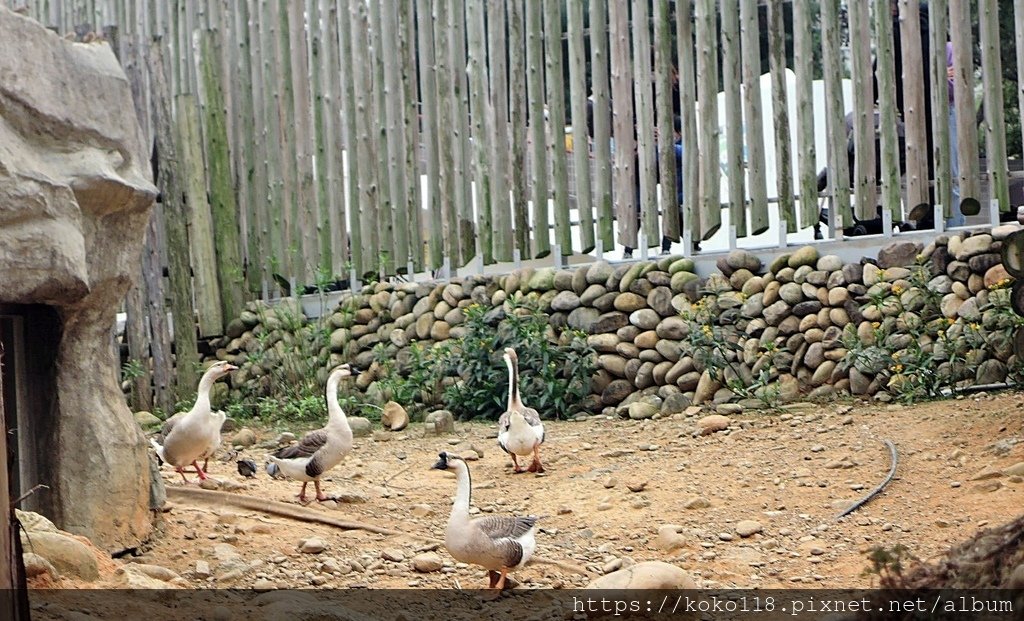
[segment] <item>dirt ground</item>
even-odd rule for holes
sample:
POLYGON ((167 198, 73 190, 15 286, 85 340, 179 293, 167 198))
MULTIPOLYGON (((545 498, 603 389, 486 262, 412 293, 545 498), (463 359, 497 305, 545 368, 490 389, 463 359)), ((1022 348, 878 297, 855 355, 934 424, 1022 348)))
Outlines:
MULTIPOLYGON (((735 416, 729 431, 694 438, 696 416, 643 421, 609 420, 600 416, 580 422, 549 423, 543 453, 547 473, 511 475, 511 461, 496 445, 494 425, 465 423, 450 437, 426 437, 417 423, 402 432, 376 432, 375 438, 359 438, 352 454, 323 480, 325 491, 341 500, 308 504, 307 508, 333 518, 366 523, 407 533, 390 536, 297 521, 240 508, 172 501, 151 547, 132 560, 171 568, 195 588, 343 588, 479 588, 487 585, 483 570, 455 563, 440 545, 455 486, 453 475, 431 469, 439 450, 483 455, 471 463, 474 506, 482 513, 540 514, 537 557, 563 564, 532 563, 513 575, 525 587, 573 588, 631 561, 662 560, 687 569, 702 587, 867 587, 875 583, 866 554, 875 546, 904 545, 916 558, 931 559, 985 526, 1001 524, 1019 515, 1024 507, 1024 481, 1000 472, 1024 461, 1024 396, 1014 392, 911 406, 853 403, 824 405, 800 404, 772 414, 754 413, 735 416), (893 440, 900 454, 896 477, 883 493, 849 517, 836 521, 836 514, 880 483, 891 466, 883 439, 893 440), (414 568, 412 557, 431 552, 440 557, 441 568, 423 574, 414 568), (681 527, 673 548, 659 544, 658 529, 667 524, 681 527), (747 538, 737 534, 738 522, 756 520, 763 530, 747 538), (300 541, 318 537, 326 549, 318 553, 299 552, 300 541)), ((233 463, 210 462, 211 474, 232 494, 297 504, 298 483, 270 479, 262 470, 255 480, 240 477, 233 463)), ((259 443, 273 443, 281 429, 256 429, 259 443)), ((241 452, 261 464, 267 449, 257 445, 241 452)), ((168 486, 182 486, 181 478, 167 467, 162 471, 168 486)))

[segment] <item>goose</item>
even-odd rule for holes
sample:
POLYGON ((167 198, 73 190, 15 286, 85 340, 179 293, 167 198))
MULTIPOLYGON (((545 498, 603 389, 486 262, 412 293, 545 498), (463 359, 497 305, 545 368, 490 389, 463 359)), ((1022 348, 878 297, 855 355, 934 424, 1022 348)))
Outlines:
POLYGON ((305 491, 309 481, 314 482, 317 501, 327 500, 327 496, 321 491, 320 478, 329 470, 338 464, 353 448, 353 435, 345 414, 338 402, 337 395, 339 385, 342 378, 354 375, 352 367, 346 363, 332 371, 327 380, 326 393, 329 420, 325 427, 307 433, 299 443, 283 448, 269 456, 268 473, 275 477, 279 474, 303 482, 298 498, 302 502, 306 501, 305 491))
POLYGON ((224 361, 219 361, 209 367, 200 380, 195 405, 187 412, 177 414, 167 420, 159 435, 159 439, 151 437, 150 442, 160 460, 172 465, 187 483, 183 467, 190 464, 194 466, 200 480, 206 480, 205 466, 200 469, 197 459, 202 458, 208 460, 221 444, 220 431, 226 417, 223 411, 213 411, 210 402, 210 391, 214 383, 239 367, 224 361))
POLYGON ((516 351, 510 347, 504 350, 503 358, 509 370, 508 408, 500 417, 498 423, 498 442, 500 447, 512 457, 515 473, 525 472, 519 466, 517 456, 533 456, 532 464, 525 471, 543 473, 544 469, 539 456, 539 448, 545 437, 545 431, 538 412, 534 409, 525 406, 520 399, 519 390, 518 359, 516 351))
POLYGON ((433 469, 453 471, 456 475, 457 489, 445 535, 445 548, 458 561, 477 565, 487 569, 490 581, 489 588, 504 589, 507 573, 524 565, 531 559, 536 547, 534 530, 537 517, 521 517, 492 515, 473 519, 469 517, 471 490, 471 477, 468 465, 465 460, 451 453, 441 452, 433 469))

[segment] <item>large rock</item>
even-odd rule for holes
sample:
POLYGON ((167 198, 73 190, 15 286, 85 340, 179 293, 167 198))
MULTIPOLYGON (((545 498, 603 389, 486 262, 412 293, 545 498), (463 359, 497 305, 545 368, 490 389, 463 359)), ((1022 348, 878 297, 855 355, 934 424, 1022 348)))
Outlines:
POLYGON ((399 431, 404 429, 408 426, 409 418, 405 408, 400 404, 393 401, 389 401, 384 405, 381 416, 381 424, 392 431, 399 431))
POLYGON ((98 564, 94 552, 88 545, 66 534, 40 531, 21 534, 22 545, 25 552, 33 553, 47 560, 60 574, 77 578, 86 581, 96 581, 99 577, 98 564))
POLYGON ((88 536, 99 546, 111 551, 137 546, 150 535, 150 472, 146 440, 127 407, 116 378, 119 365, 110 337, 111 322, 139 270, 139 257, 156 190, 151 181, 150 148, 142 141, 128 80, 108 44, 74 44, 29 19, 0 8, 0 184, 0 303, 47 305, 26 318, 26 328, 39 368, 53 369, 53 377, 24 387, 30 392, 48 395, 38 412, 27 412, 18 430, 57 455, 88 455, 88 465, 77 459, 38 459, 26 463, 28 482, 45 481, 50 490, 33 498, 36 507, 66 530, 88 536))
POLYGON ((630 590, 681 589, 697 589, 698 585, 686 571, 674 565, 659 561, 647 561, 619 570, 596 579, 587 585, 586 589, 626 589, 630 590))

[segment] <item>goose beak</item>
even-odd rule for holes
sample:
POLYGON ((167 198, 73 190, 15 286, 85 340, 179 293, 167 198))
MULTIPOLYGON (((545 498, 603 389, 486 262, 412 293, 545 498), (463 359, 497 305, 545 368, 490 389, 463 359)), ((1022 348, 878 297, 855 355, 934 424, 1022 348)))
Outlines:
POLYGON ((230 363, 225 365, 224 369, 229 372, 231 371, 238 370, 239 367, 230 363))

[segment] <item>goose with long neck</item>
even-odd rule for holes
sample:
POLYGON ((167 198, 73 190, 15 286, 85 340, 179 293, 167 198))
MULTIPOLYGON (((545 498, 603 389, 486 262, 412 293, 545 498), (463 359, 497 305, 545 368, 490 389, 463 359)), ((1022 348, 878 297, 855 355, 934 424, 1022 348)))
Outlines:
POLYGON ((497 516, 493 515, 471 519, 469 514, 472 485, 468 464, 462 458, 447 452, 441 452, 433 468, 455 472, 457 483, 456 493, 445 534, 445 547, 457 561, 478 565, 488 570, 490 581, 489 588, 504 589, 507 573, 526 564, 532 556, 536 547, 534 528, 538 517, 497 516))
POLYGON ((351 367, 346 364, 338 367, 328 377, 326 391, 328 422, 323 428, 309 432, 296 444, 284 448, 269 456, 268 472, 272 475, 279 473, 289 478, 303 482, 298 498, 302 502, 306 501, 305 491, 310 480, 314 483, 317 501, 327 500, 327 496, 321 490, 320 479, 325 473, 340 463, 353 448, 353 434, 345 413, 340 406, 337 394, 341 380, 354 374, 351 367))
POLYGON ((183 468, 190 464, 194 466, 200 480, 206 479, 205 466, 201 469, 198 464, 198 458, 208 459, 217 449, 221 442, 220 431, 226 417, 223 411, 213 411, 211 407, 210 392, 215 382, 239 367, 224 361, 219 361, 209 367, 200 380, 195 405, 187 412, 176 414, 166 421, 157 438, 151 438, 150 442, 161 461, 171 464, 187 483, 183 468))
POLYGON ((507 409, 498 420, 498 442, 500 447, 511 456, 514 468, 513 473, 520 473, 526 471, 540 473, 544 472, 538 449, 545 439, 545 430, 537 410, 525 406, 521 401, 519 389, 518 356, 514 349, 510 347, 504 350, 503 358, 508 368, 509 374, 508 401, 507 409), (532 455, 531 465, 525 470, 520 468, 517 457, 524 457, 532 455))

